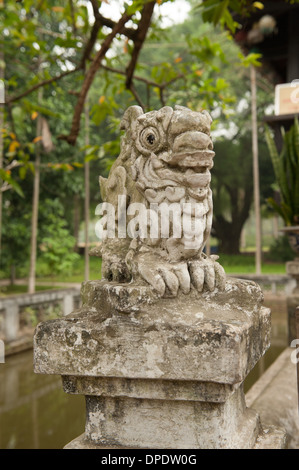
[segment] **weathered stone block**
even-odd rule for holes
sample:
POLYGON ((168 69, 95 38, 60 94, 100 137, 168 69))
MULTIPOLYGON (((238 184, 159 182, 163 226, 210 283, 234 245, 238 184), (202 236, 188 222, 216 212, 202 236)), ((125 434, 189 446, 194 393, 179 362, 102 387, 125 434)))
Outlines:
MULTIPOLYGON (((231 280, 227 285, 225 293, 221 293, 221 303, 216 292, 195 298, 161 299, 150 307, 150 311, 145 307, 128 315, 114 310, 94 308, 86 302, 81 310, 64 318, 40 324, 37 328, 35 336, 35 372, 53 374, 132 378, 143 379, 191 380, 232 384, 242 382, 260 357, 264 354, 270 343, 270 310, 261 306, 262 298, 260 288, 250 282, 231 280), (254 296, 256 300, 253 309, 248 301, 254 296)), ((98 290, 100 296, 102 283, 99 283, 98 290)))
POLYGON ((85 436, 87 440, 99 445, 130 446, 145 448, 251 448, 255 443, 259 430, 259 423, 257 413, 246 409, 241 391, 237 389, 224 403, 213 403, 196 400, 146 399, 86 396, 87 422, 85 436))

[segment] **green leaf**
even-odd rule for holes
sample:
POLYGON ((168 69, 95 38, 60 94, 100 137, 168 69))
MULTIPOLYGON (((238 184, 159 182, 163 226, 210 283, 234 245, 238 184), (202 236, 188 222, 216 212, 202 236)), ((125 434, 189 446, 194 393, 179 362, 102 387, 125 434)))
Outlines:
POLYGON ((227 10, 229 2, 229 0, 223 0, 219 2, 218 1, 218 6, 215 7, 213 14, 213 21, 214 25, 217 25, 220 21, 223 16, 227 10))
POLYGON ((280 205, 272 198, 268 198, 267 201, 268 203, 278 215, 282 216, 281 217, 284 221, 286 225, 291 225, 290 221, 280 205))
POLYGON ((296 116, 294 120, 293 133, 293 141, 296 158, 296 161, 299 165, 299 126, 298 117, 296 116))
POLYGON ((77 45, 78 41, 77 40, 70 37, 68 38, 57 38, 55 41, 55 45, 65 48, 75 48, 79 47, 77 45))
POLYGON ((21 179, 25 179, 26 175, 27 172, 25 167, 23 166, 22 165, 19 169, 19 175, 21 179))
POLYGON ((84 160, 86 163, 91 161, 94 160, 95 160, 99 157, 95 154, 89 154, 91 155, 86 155, 84 158, 84 160))
MULTIPOLYGON (((298 219, 299 214, 299 176, 298 178, 299 172, 299 162, 298 162, 296 170, 297 174, 297 176, 294 191, 295 195, 294 196, 294 217, 297 217, 298 219)), ((299 222, 299 218, 297 221, 296 223, 298 223, 299 222)))
POLYGON ((266 140, 268 147, 275 175, 277 181, 279 181, 280 177, 280 173, 279 156, 274 140, 272 136, 268 127, 269 126, 265 126, 265 134, 266 140))
POLYGON ((289 161, 292 165, 294 168, 296 165, 296 159, 295 148, 293 139, 294 135, 294 128, 292 127, 285 135, 285 143, 286 147, 287 157, 289 161))
POLYGON ((24 194, 22 189, 18 183, 9 175, 3 170, 1 169, 0 173, 0 177, 10 185, 21 197, 24 197, 24 194))
POLYGON ((228 9, 224 12, 223 19, 223 23, 227 26, 231 33, 235 33, 236 30, 239 25, 238 23, 233 20, 233 18, 228 9))
POLYGON ((99 146, 97 145, 93 145, 95 146, 86 146, 85 148, 85 152, 86 156, 92 155, 93 154, 99 150, 99 146))
POLYGON ((252 65, 258 67, 262 66, 261 65, 261 62, 258 60, 262 58, 262 54, 258 53, 250 52, 247 56, 243 56, 243 54, 239 52, 239 56, 241 63, 244 67, 248 67, 252 65))
POLYGON ((61 118, 61 116, 60 114, 53 111, 47 107, 42 106, 35 103, 32 103, 30 100, 23 98, 23 101, 24 105, 28 112, 35 111, 36 111, 45 116, 48 116, 57 118, 61 118))

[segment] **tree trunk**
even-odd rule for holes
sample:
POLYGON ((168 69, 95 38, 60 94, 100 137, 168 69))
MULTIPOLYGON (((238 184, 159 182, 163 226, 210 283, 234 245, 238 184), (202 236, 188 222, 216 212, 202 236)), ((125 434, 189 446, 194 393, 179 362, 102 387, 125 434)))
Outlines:
POLYGON ((12 264, 10 268, 10 284, 12 287, 15 283, 16 275, 16 268, 14 264, 12 264))
MULTIPOLYGON (((89 179, 90 181, 89 174, 89 162, 85 160, 84 168, 85 172, 84 176, 85 184, 85 252, 84 250, 85 258, 85 281, 89 281, 89 222, 90 200, 90 186, 89 179)), ((85 107, 85 143, 86 147, 89 146, 89 111, 88 100, 86 96, 85 107)))
POLYGON ((78 252, 79 233, 80 225, 80 208, 81 210, 80 203, 80 198, 78 194, 75 194, 73 199, 74 207, 74 211, 73 228, 73 232, 75 240, 75 244, 74 251, 78 252))
MULTIPOLYGON (((31 229, 31 241, 30 262, 30 266, 28 284, 28 293, 34 293, 35 291, 36 262, 37 242, 38 218, 39 197, 40 175, 40 142, 36 142, 36 147, 35 170, 34 177, 33 200, 32 210, 31 229)), ((40 114, 37 118, 37 136, 40 136, 41 132, 41 118, 40 114)), ((42 100, 41 99, 42 93, 42 89, 39 89, 38 94, 39 92, 38 101, 42 100)))
POLYGON ((225 219, 222 214, 214 215, 213 227, 216 237, 219 241, 219 253, 230 254, 240 254, 241 236, 244 225, 249 217, 252 198, 252 189, 250 186, 243 189, 243 196, 241 199, 239 192, 231 190, 229 192, 231 203, 231 222, 225 219))
MULTIPOLYGON (((3 137, 2 130, 4 126, 4 105, 5 99, 4 78, 4 72, 5 68, 4 57, 4 50, 3 46, 0 46, 0 170, 3 166, 3 137)), ((2 244, 2 209, 3 195, 0 190, 0 258, 1 260, 2 244)), ((2 4, 2 9, 4 6, 2 4)), ((0 8, 1 10, 1 5, 0 8)))
POLYGON ((240 254, 239 243, 239 238, 236 234, 236 236, 227 238, 220 241, 218 251, 219 255, 224 254, 232 255, 236 255, 240 254))
POLYGON ((261 222, 260 207, 259 173, 258 150, 258 141, 257 118, 256 90, 256 73, 255 68, 252 64, 251 69, 251 99, 252 121, 252 143, 253 165, 254 191, 254 206, 255 214, 256 236, 256 247, 255 260, 256 274, 261 274, 262 250, 261 222))
POLYGON ((219 241, 219 253, 230 254, 240 254, 241 236, 244 225, 249 217, 253 196, 253 190, 251 182, 248 179, 248 185, 245 184, 242 189, 226 185, 226 189, 230 199, 230 207, 231 221, 226 219, 221 213, 217 214, 214 213, 213 227, 216 237, 219 241))
POLYGON ((219 241, 219 246, 218 251, 221 256, 221 253, 230 255, 235 254, 240 254, 240 242, 243 225, 241 227, 235 223, 226 221, 222 216, 213 224, 216 232, 216 236, 219 241))

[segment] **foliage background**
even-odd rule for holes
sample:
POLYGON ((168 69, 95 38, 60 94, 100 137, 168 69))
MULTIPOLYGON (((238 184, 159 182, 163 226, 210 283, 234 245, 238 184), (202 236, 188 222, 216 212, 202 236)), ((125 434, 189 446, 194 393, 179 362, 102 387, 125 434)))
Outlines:
MULTIPOLYGON (((117 35, 100 65, 88 92, 88 123, 85 112, 81 113, 79 134, 71 146, 68 141, 76 108, 87 75, 111 30, 101 16, 102 2, 73 0, 59 4, 54 0, 16 2, 5 0, 1 18, 1 66, 5 73, 6 102, 2 135, 3 145, 2 185, 9 185, 9 190, 3 192, 2 217, 2 245, 1 266, 2 276, 7 276, 13 269, 14 275, 25 276, 28 270, 35 156, 38 148, 41 153, 41 168, 38 241, 38 275, 53 275, 63 271, 67 274, 75 263, 80 227, 84 218, 84 163, 90 162, 90 219, 94 218, 95 207, 100 201, 98 175, 106 176, 119 151, 120 140, 119 123, 122 115, 128 106, 139 103, 146 111, 168 105, 180 104, 196 110, 208 109, 213 117, 213 133, 216 155, 213 177, 214 207, 214 234, 223 253, 239 253, 241 233, 252 207, 252 173, 249 65, 258 65, 259 54, 253 53, 244 57, 230 35, 220 24, 236 29, 229 10, 245 8, 245 2, 214 2, 205 10, 199 9, 197 1, 190 1, 190 14, 183 23, 164 28, 160 6, 167 2, 176 8, 176 2, 158 1, 136 61, 132 84, 128 87, 128 69, 136 53, 136 42, 131 34, 132 30, 138 30, 145 9, 153 2, 133 1, 128 10, 133 16, 126 26, 129 32, 117 35), (44 118, 49 130, 51 149, 46 146, 43 137, 37 134, 37 119, 44 118), (13 161, 17 165, 9 169, 13 161)), ((262 206, 272 190, 273 174, 264 140, 263 115, 273 102, 274 85, 259 75, 258 80, 258 105, 262 206)))

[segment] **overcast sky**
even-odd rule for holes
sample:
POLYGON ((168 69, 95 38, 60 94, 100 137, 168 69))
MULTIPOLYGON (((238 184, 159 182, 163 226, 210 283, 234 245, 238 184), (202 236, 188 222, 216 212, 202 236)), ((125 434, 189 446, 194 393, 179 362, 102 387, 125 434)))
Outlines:
MULTIPOLYGON (((161 6, 157 5, 155 8, 155 11, 160 11, 163 17, 163 26, 167 27, 174 23, 183 22, 186 18, 190 9, 189 3, 185 0, 175 0, 175 3, 169 2, 165 3, 161 6)), ((103 15, 115 20, 119 19, 120 15, 120 6, 124 2, 121 0, 109 0, 109 3, 102 2, 101 8, 100 10, 103 15)))

